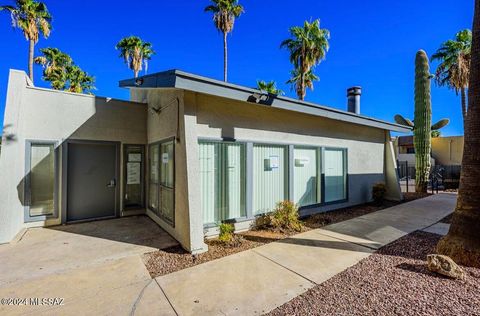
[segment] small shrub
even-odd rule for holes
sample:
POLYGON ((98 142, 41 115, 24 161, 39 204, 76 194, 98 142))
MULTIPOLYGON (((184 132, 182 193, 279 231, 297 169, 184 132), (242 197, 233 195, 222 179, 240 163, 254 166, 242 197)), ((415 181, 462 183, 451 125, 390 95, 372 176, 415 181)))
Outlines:
POLYGON ((218 240, 225 246, 230 247, 238 247, 242 245, 243 241, 244 241, 243 236, 235 234, 234 231, 234 225, 229 223, 223 223, 219 225, 220 232, 218 240))
POLYGON ((381 205, 384 201, 386 190, 386 185, 383 183, 377 183, 373 186, 372 191, 372 197, 376 205, 381 205))
POLYGON ((273 212, 262 215, 256 217, 254 227, 256 229, 270 229, 276 231, 302 231, 303 227, 302 223, 299 219, 298 208, 293 202, 289 201, 282 201, 284 202, 279 202, 273 212))
POLYGON ((219 226, 220 233, 219 234, 219 239, 221 242, 228 243, 232 241, 233 240, 234 230, 234 226, 233 224, 225 223, 221 223, 219 226))

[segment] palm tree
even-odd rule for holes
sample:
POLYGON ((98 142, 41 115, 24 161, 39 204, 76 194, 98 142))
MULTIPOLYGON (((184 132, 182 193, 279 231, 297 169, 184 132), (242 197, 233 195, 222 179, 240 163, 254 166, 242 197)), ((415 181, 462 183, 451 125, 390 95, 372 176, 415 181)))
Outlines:
POLYGON ((466 91, 468 88, 468 84, 470 69, 472 35, 471 30, 467 29, 457 33, 454 40, 449 40, 443 43, 434 55, 432 55, 432 61, 436 60, 441 62, 436 69, 435 80, 439 86, 446 86, 456 92, 461 94, 461 102, 464 125, 467 117, 467 108, 466 91))
POLYGON ((148 42, 145 42, 140 38, 136 36, 130 36, 122 39, 116 44, 116 49, 120 51, 120 57, 124 59, 129 68, 134 71, 134 77, 137 78, 140 71, 145 67, 145 73, 148 69, 148 60, 150 60, 152 55, 156 53, 152 50, 152 44, 148 42))
POLYGON ((64 90, 66 83, 67 79, 66 72, 66 67, 73 64, 72 58, 67 54, 61 51, 57 48, 44 48, 39 50, 42 52, 42 56, 39 56, 34 59, 35 63, 43 66, 44 67, 42 80, 50 82, 53 89, 60 90, 64 90))
POLYGON ((311 68, 307 73, 303 74, 299 69, 295 69, 291 71, 291 79, 288 80, 287 83, 292 84, 292 87, 296 92, 300 100, 304 100, 306 93, 306 88, 313 90, 314 86, 313 85, 313 81, 317 81, 320 79, 315 75, 311 68))
POLYGON ((276 87, 276 83, 275 81, 271 81, 267 82, 262 80, 258 81, 257 82, 257 89, 265 93, 267 93, 275 95, 282 95, 285 93, 284 92, 276 87))
POLYGON ((290 27, 291 38, 284 40, 281 44, 281 48, 287 48, 290 53, 290 61, 294 66, 296 75, 300 75, 300 80, 296 82, 297 88, 296 88, 298 97, 302 100, 304 100, 306 93, 306 75, 311 71, 313 67, 317 65, 323 60, 324 60, 329 48, 329 44, 330 32, 326 29, 320 29, 320 20, 318 19, 312 22, 305 21, 303 26, 290 27))
POLYGON ((94 84, 95 79, 87 73, 85 72, 79 67, 75 65, 68 65, 66 68, 66 75, 68 82, 69 87, 66 89, 70 92, 79 93, 92 93, 89 91, 95 89, 94 84))
POLYGON ((46 39, 50 35, 51 29, 51 16, 45 4, 34 0, 15 0, 15 6, 4 5, 6 6, 0 6, 0 11, 5 10, 10 12, 13 26, 21 29, 25 37, 29 43, 29 56, 28 61, 29 77, 33 83, 33 73, 34 51, 35 44, 38 42, 40 32, 46 39))
POLYGON ((438 252, 449 256, 458 263, 469 266, 480 267, 480 167, 479 163, 480 151, 480 38, 480 0, 475 0, 475 7, 471 54, 471 68, 469 81, 468 102, 468 112, 465 129, 465 140, 459 192, 456 207, 448 234, 442 239, 437 246, 438 252))
POLYGON ((211 0, 212 4, 208 6, 203 10, 206 12, 213 12, 213 19, 215 26, 219 31, 223 33, 224 59, 224 81, 227 82, 228 60, 227 35, 233 30, 235 19, 239 17, 244 11, 243 6, 238 3, 238 0, 211 0))

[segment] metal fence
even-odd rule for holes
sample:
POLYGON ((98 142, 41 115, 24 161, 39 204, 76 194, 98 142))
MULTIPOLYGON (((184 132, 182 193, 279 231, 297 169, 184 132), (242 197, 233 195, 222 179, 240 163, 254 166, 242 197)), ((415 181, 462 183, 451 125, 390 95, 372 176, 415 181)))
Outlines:
MULTIPOLYGON (((436 165, 431 167, 429 189, 433 186, 438 190, 453 189, 457 189, 459 185, 461 166, 457 165, 436 165)), ((400 181, 402 192, 415 192, 415 176, 416 170, 414 165, 407 162, 409 161, 397 161, 397 170, 400 181)))

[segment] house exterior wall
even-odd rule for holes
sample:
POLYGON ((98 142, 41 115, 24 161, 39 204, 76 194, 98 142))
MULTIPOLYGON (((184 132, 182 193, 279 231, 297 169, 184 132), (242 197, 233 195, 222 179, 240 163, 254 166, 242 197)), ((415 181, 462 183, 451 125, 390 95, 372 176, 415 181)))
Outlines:
MULTIPOLYGON (((388 186, 392 191, 389 196, 394 199, 401 199, 401 195, 396 177, 393 147, 389 136, 381 129, 356 125, 284 110, 269 108, 265 106, 245 103, 202 94, 185 92, 185 114, 190 117, 197 137, 197 143, 199 139, 213 140, 232 139, 242 142, 267 143, 289 145, 300 145, 344 148, 348 149, 348 201, 342 203, 302 209, 301 215, 305 215, 364 203, 371 200, 371 187, 378 182, 392 181, 397 182, 388 186), (385 144, 389 146, 389 154, 387 158, 385 144), (389 177, 385 177, 387 168, 389 177)), ((192 146, 187 147, 187 156, 198 157, 198 144, 193 144, 192 139, 192 146)), ((190 204, 190 213, 201 213, 200 204, 196 201, 190 204)), ((198 179, 199 163, 197 158, 191 161, 190 169, 194 168, 198 179)), ((200 196, 200 185, 197 184, 188 191, 195 190, 193 196, 200 196)))
POLYGON ((463 136, 454 136, 450 137, 442 137, 432 138, 432 156, 436 159, 437 164, 442 165, 461 165, 462 161, 463 154, 464 138, 463 136))
MULTIPOLYGON (((90 140, 119 142, 123 144, 146 144, 146 106, 142 104, 115 100, 87 95, 76 94, 33 87, 29 82, 24 72, 12 70, 9 77, 6 106, 4 121, 4 135, 11 135, 10 140, 4 138, 0 160, 0 178, 5 180, 0 183, 0 243, 9 242, 22 228, 60 224, 63 213, 62 193, 62 148, 65 141, 72 140, 90 140), (26 170, 25 169, 26 143, 28 140, 41 141, 52 141, 57 143, 59 155, 57 162, 58 170, 57 178, 58 206, 58 217, 41 221, 24 223, 24 209, 21 198, 26 170)), ((123 167, 121 171, 118 183, 121 197, 123 188, 123 167)), ((120 155, 120 166, 123 165, 123 155, 120 155)))
MULTIPOLYGON (((190 191, 197 186, 197 176, 191 167, 198 154, 194 151, 187 152, 187 148, 196 147, 195 125, 192 121, 192 117, 184 113, 184 92, 180 90, 170 89, 131 89, 131 100, 148 103, 149 109, 147 115, 147 143, 150 144, 171 138, 176 138, 175 145, 175 220, 174 227, 147 209, 147 214, 172 236, 179 241, 184 248, 193 253, 199 253, 208 250, 207 246, 204 242, 202 216, 202 212, 191 212, 191 206, 198 203, 199 196, 195 196, 196 191, 190 191)), ((149 171, 147 166, 147 179, 149 171)), ((147 182, 147 193, 148 191, 148 180, 147 182)))

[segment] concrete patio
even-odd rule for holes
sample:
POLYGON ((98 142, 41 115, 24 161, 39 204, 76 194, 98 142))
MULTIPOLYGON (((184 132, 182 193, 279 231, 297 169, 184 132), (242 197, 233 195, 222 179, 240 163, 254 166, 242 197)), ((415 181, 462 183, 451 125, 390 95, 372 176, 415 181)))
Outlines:
MULTIPOLYGON (((367 257, 377 249, 411 232, 429 227, 453 211, 456 200, 456 194, 440 194, 423 199, 414 201, 339 223, 297 235, 293 237, 156 278, 151 279, 140 258, 140 253, 152 251, 153 247, 140 245, 123 240, 115 240, 115 234, 105 241, 105 249, 88 250, 99 238, 93 234, 83 233, 78 240, 66 240, 73 250, 58 256, 59 251, 45 247, 39 252, 37 247, 49 239, 41 233, 30 231, 16 244, 0 246, 0 281, 0 297, 59 297, 64 298, 64 306, 0 306, 0 314, 51 314, 179 315, 258 315, 269 311, 353 265, 367 257)), ((63 238, 59 236, 53 244, 57 247, 62 247, 63 238)), ((69 234, 60 229, 53 234, 69 234)))

